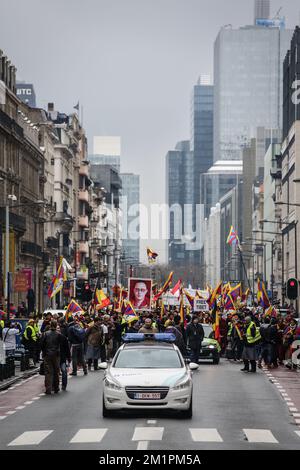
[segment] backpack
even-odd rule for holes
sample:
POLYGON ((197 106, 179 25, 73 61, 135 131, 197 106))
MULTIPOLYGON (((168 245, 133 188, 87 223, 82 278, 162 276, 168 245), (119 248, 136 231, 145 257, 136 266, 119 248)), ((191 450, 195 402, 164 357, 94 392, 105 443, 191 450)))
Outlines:
POLYGON ((79 326, 81 325, 74 325, 73 329, 73 333, 75 338, 78 343, 82 343, 84 341, 85 337, 86 334, 84 329, 79 326))

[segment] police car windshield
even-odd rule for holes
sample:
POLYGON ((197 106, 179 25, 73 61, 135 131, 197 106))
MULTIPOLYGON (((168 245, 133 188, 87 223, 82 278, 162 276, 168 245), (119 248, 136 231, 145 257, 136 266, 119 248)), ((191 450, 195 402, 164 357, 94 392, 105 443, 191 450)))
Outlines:
POLYGON ((211 326, 204 324, 203 323, 204 334, 205 338, 209 338, 211 333, 212 333, 213 330, 211 326))
POLYGON ((145 368, 150 369, 163 369, 161 368, 172 369, 180 368, 185 367, 181 360, 176 350, 171 349, 147 348, 134 348, 120 351, 113 366, 115 368, 128 368, 141 369, 145 368))

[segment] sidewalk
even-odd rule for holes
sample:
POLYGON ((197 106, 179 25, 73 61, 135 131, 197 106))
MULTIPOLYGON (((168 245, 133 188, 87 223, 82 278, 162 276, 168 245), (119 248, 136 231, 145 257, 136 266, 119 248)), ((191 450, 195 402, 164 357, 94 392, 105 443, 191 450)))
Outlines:
POLYGON ((268 369, 263 366, 263 370, 266 374, 270 381, 275 386, 285 402, 288 407, 290 412, 293 416, 297 425, 300 426, 300 374, 299 370, 294 371, 289 369, 284 366, 280 366, 276 369, 268 369))
POLYGON ((15 376, 9 378, 0 382, 0 391, 4 390, 8 388, 15 383, 20 380, 25 379, 39 372, 39 367, 35 367, 21 372, 20 370, 20 366, 17 362, 15 370, 15 376))
POLYGON ((293 371, 283 366, 279 366, 278 369, 270 369, 269 371, 272 375, 282 386, 299 411, 300 409, 300 371, 293 371))

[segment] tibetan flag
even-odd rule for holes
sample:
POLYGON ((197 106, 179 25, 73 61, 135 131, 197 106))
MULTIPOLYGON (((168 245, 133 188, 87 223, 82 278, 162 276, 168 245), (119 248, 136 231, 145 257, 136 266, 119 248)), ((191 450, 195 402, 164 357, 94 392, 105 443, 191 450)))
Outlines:
POLYGON ((162 320, 165 313, 165 309, 163 299, 161 302, 160 318, 160 320, 162 320))
POLYGON ((213 325, 214 335, 214 339, 220 342, 221 337, 220 336, 220 313, 217 309, 215 313, 215 321, 213 325))
POLYGON ((62 290, 64 281, 66 280, 66 274, 64 270, 64 266, 63 262, 64 258, 60 256, 60 259, 56 274, 53 277, 50 285, 48 291, 48 296, 49 298, 53 298, 56 294, 62 290))
POLYGON ((196 294, 195 298, 198 299, 205 299, 205 297, 203 297, 199 290, 196 290, 196 294))
POLYGON ((74 314, 83 312, 83 310, 81 306, 80 306, 73 298, 67 307, 65 317, 66 315, 66 320, 74 314))
POLYGON ((95 293, 94 301, 97 309, 101 309, 106 307, 111 304, 111 302, 109 298, 105 295, 102 289, 96 288, 95 293))
POLYGON ((180 309, 179 313, 181 318, 181 323, 185 326, 186 321, 184 317, 184 306, 183 293, 181 288, 180 293, 180 309))
POLYGON ((231 288, 229 292, 231 297, 234 302, 236 302, 238 297, 241 297, 242 295, 241 283, 240 283, 234 287, 231 288))
POLYGON ((265 311, 265 316, 271 316, 274 309, 274 308, 275 307, 272 306, 268 307, 265 311))
POLYGON ((242 300, 243 302, 247 302, 250 292, 250 290, 248 287, 246 291, 245 292, 245 293, 242 294, 242 300))
POLYGON ((227 244, 234 246, 238 245, 239 247, 239 238, 236 232, 233 227, 234 226, 231 226, 229 234, 227 240, 227 244))
POLYGON ((265 287, 264 282, 258 279, 258 287, 257 298, 259 305, 265 309, 269 307, 270 307, 270 303, 265 287))
POLYGON ((157 262, 156 261, 157 256, 158 258, 158 254, 152 250, 152 249, 148 247, 147 250, 147 255, 149 264, 157 262))
POLYGON ((153 301, 155 302, 162 294, 166 292, 166 291, 170 285, 171 284, 174 272, 173 271, 169 274, 168 278, 164 284, 161 290, 154 296, 153 301))
POLYGON ((180 293, 180 290, 182 282, 180 278, 179 281, 178 281, 170 292, 171 292, 171 294, 177 297, 179 297, 180 293))
POLYGON ((194 298, 193 296, 189 294, 189 293, 185 288, 184 293, 189 303, 192 308, 194 307, 194 298))
POLYGON ((125 310, 124 313, 125 316, 136 316, 136 313, 131 303, 129 302, 128 302, 125 310))
POLYGON ((212 292, 207 300, 207 302, 210 308, 214 308, 213 307, 216 301, 218 296, 222 294, 222 281, 220 281, 216 288, 212 292))
POLYGON ((224 309, 227 310, 236 310, 233 299, 232 298, 230 294, 231 293, 227 293, 224 302, 224 309))

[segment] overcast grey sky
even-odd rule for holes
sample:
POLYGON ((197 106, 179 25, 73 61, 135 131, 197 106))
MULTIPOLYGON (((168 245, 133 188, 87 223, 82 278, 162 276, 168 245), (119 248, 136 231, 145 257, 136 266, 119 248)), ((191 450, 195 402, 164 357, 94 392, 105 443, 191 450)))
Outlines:
MULTIPOLYGON (((200 73, 213 73, 213 44, 221 26, 230 23, 235 27, 253 23, 253 0, 28 0, 0 0, 0 46, 11 59, 18 69, 17 78, 34 84, 39 106, 46 106, 47 102, 54 101, 57 109, 69 113, 78 101, 84 106, 84 125, 88 134, 91 152, 93 135, 120 135, 122 139, 122 171, 141 174, 141 201, 146 204, 165 201, 165 154, 180 140, 188 139, 190 134, 190 97, 192 88, 200 73)), ((283 5, 283 13, 287 19, 287 26, 293 28, 299 20, 300 4, 298 0, 272 0, 272 14, 283 5)))

